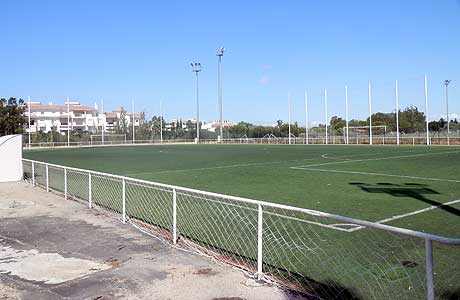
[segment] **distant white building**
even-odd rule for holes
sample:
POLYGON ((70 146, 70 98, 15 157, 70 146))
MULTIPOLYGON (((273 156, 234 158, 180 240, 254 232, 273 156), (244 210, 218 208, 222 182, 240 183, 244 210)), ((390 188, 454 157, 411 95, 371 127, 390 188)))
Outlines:
POLYGON ((131 113, 126 110, 122 107, 121 108, 116 109, 111 112, 107 112, 103 113, 98 116, 99 131, 102 132, 102 124, 104 124, 105 132, 111 132, 115 131, 118 125, 124 114, 125 124, 129 128, 133 126, 132 123, 134 119, 134 126, 137 127, 142 123, 145 117, 143 113, 131 113))
POLYGON ((102 132, 103 128, 107 132, 113 132, 124 114, 125 126, 131 126, 134 118, 134 126, 139 126, 144 119, 143 113, 130 113, 122 108, 117 109, 111 112, 107 112, 99 114, 96 108, 88 106, 82 105, 78 102, 66 102, 62 105, 42 104, 39 102, 26 103, 25 113, 26 121, 26 132, 36 132, 40 131, 49 133, 52 129, 63 134, 69 130, 95 133, 102 132), (30 110, 30 129, 28 122, 29 112, 30 110))
MULTIPOLYGON (((194 129, 196 126, 196 119, 171 119, 173 120, 165 121, 165 130, 170 131, 171 131, 175 130, 178 124, 182 124, 182 128, 183 130, 187 130, 187 123, 191 125, 194 129)), ((200 121, 200 129, 203 130, 207 130, 211 132, 215 132, 220 126, 220 122, 215 120, 211 120, 213 121, 200 121)), ((230 127, 236 125, 237 125, 237 123, 232 121, 224 120, 223 123, 223 127, 230 127)))
POLYGON ((30 128, 28 128, 28 121, 26 127, 26 132, 36 132, 41 131, 48 132, 53 129, 58 132, 66 132, 69 128, 72 130, 87 131, 91 132, 97 127, 97 110, 91 107, 82 105, 77 102, 67 102, 63 105, 43 104, 39 102, 30 102, 30 109, 29 107, 29 103, 26 104, 25 115, 27 121, 28 119, 30 110, 30 128))

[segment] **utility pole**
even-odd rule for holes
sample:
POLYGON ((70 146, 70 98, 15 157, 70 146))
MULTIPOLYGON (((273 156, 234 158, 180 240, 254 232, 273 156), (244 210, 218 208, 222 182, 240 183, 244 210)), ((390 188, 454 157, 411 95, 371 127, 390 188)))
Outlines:
POLYGON ((196 122, 197 122, 196 126, 197 130, 196 143, 199 143, 200 129, 199 110, 199 77, 198 75, 201 70, 201 64, 199 63, 191 63, 192 71, 195 72, 196 76, 196 122))
POLYGON ((220 134, 220 139, 222 142, 223 136, 223 109, 222 88, 222 79, 221 75, 222 67, 222 57, 224 53, 224 47, 222 47, 217 50, 217 54, 216 55, 218 58, 218 90, 219 104, 220 134))
POLYGON ((368 91, 369 111, 369 144, 372 145, 373 143, 372 126, 372 106, 371 89, 371 84, 369 80, 368 91))

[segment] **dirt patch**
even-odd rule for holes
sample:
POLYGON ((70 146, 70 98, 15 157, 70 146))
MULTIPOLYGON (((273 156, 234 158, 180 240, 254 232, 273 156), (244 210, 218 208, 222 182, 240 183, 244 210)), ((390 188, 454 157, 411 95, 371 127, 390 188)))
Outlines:
POLYGON ((208 276, 212 276, 217 274, 218 273, 211 268, 202 268, 197 270, 192 274, 199 275, 208 276))

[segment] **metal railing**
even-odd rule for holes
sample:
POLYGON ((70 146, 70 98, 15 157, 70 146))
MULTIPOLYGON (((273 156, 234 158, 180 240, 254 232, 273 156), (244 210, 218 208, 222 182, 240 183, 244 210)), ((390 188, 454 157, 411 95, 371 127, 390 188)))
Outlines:
POLYGON ((98 208, 141 230, 171 243, 177 247, 186 248, 238 267, 258 279, 277 283, 286 288, 321 299, 325 295, 334 293, 334 299, 350 299, 346 296, 356 292, 363 299, 422 299, 435 300, 435 290, 438 299, 452 299, 445 295, 457 292, 460 288, 460 247, 460 240, 371 222, 308 209, 203 191, 100 172, 23 159, 24 180, 34 185, 63 194, 63 198, 85 201, 89 208, 98 208), (437 254, 437 269, 434 264, 435 250, 437 254))
MULTIPOLYGON (((326 137, 311 137, 307 139, 302 137, 293 137, 290 139, 286 137, 272 138, 229 138, 220 140, 214 139, 200 139, 199 144, 293 144, 330 145, 342 145, 346 144, 343 136, 329 136, 326 143, 326 137)), ((160 141, 161 140, 137 140, 133 141, 128 139, 127 141, 121 140, 94 141, 64 142, 56 142, 24 143, 24 148, 48 148, 71 147, 86 147, 109 146, 132 145, 146 145, 169 144, 194 144, 197 142, 193 139, 172 139, 160 141)), ((460 145, 460 137, 430 137, 429 141, 431 145, 460 145)), ((399 145, 426 145, 426 137, 420 136, 402 136, 399 140, 399 145)), ((372 145, 397 145, 397 138, 393 136, 374 136, 372 139, 372 145)), ((349 142, 350 145, 370 145, 369 135, 358 136, 350 137, 349 142)))

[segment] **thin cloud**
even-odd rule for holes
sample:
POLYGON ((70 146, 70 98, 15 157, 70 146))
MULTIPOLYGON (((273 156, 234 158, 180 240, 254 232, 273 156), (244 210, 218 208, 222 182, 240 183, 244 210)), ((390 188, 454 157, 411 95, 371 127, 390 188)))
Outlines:
POLYGON ((272 65, 268 64, 264 64, 261 66, 263 70, 267 70, 272 69, 272 65))
POLYGON ((270 82, 270 78, 266 75, 264 75, 258 80, 259 84, 264 85, 268 85, 270 82))

